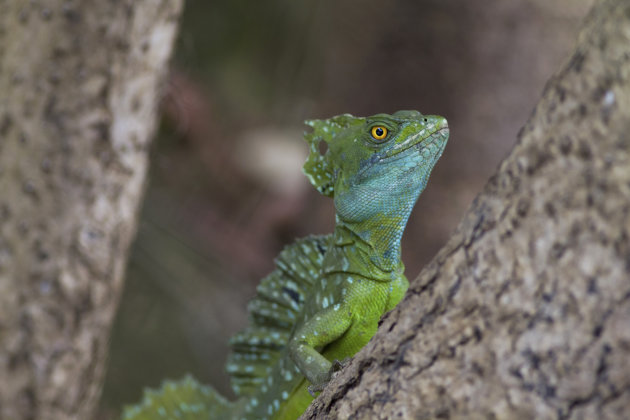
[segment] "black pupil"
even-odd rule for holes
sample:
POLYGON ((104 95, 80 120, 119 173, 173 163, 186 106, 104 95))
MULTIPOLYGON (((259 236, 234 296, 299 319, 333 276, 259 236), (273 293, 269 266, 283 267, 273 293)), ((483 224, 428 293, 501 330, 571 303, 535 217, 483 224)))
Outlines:
POLYGON ((378 137, 379 137, 383 136, 384 132, 383 128, 377 127, 379 128, 376 128, 375 132, 378 137))

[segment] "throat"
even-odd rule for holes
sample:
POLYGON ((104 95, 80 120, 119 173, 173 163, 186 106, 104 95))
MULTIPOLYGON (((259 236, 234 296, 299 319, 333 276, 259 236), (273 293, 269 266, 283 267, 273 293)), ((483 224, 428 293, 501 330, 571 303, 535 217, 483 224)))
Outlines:
POLYGON ((334 241, 337 246, 354 245, 361 260, 384 274, 402 271, 401 250, 401 239, 411 208, 407 213, 396 215, 389 215, 383 214, 361 222, 354 222, 345 221, 337 217, 337 221, 334 234, 334 241))

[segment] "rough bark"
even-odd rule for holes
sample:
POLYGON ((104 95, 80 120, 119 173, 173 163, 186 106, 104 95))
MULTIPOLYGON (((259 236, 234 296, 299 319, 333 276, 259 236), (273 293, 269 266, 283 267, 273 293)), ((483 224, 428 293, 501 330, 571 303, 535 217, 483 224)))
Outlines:
POLYGON ((34 1, 0 0, 0 251, 0 419, 90 419, 101 387, 110 325, 120 293, 126 256, 136 225, 136 217, 146 173, 148 144, 154 130, 159 92, 176 31, 182 0, 65 1, 61 0, 34 1))
MULTIPOLYGON (((574 51, 562 69, 549 81, 537 107, 518 136, 517 144, 473 203, 449 242, 412 284, 402 303, 384 319, 378 333, 318 398, 302 418, 328 418, 573 419, 623 419, 630 411, 630 2, 622 0, 601 0, 588 15, 574 51)), ((454 128, 450 147, 457 147, 457 132, 454 128)))

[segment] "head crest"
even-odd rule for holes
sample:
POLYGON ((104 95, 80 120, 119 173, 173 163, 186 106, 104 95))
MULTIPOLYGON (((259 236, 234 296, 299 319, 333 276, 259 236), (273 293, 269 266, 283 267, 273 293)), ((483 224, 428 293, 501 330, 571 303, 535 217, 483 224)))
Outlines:
POLYGON ((324 154, 320 153, 320 142, 323 141, 329 146, 336 136, 345 129, 353 122, 359 120, 348 113, 328 119, 322 120, 308 120, 304 123, 313 128, 313 132, 305 133, 304 138, 309 144, 309 154, 303 168, 304 173, 315 188, 322 194, 330 197, 334 197, 335 168, 331 160, 330 146, 324 154))

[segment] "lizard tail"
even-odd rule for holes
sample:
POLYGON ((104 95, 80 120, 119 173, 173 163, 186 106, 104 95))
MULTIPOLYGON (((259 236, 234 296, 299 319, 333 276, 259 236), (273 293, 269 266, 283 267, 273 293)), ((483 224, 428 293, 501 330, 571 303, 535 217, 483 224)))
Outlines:
POLYGON ((165 381, 160 390, 145 390, 142 401, 138 404, 124 407, 122 420, 147 420, 168 419, 189 420, 214 419, 226 419, 233 418, 240 405, 239 402, 231 402, 227 400, 211 387, 199 383, 189 375, 178 381, 165 381))

